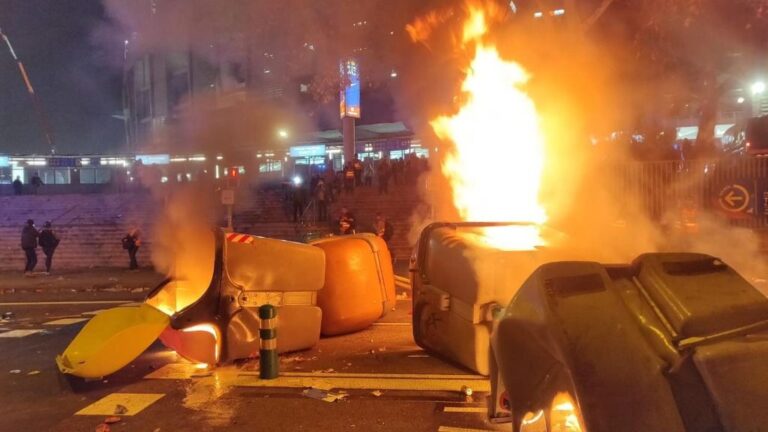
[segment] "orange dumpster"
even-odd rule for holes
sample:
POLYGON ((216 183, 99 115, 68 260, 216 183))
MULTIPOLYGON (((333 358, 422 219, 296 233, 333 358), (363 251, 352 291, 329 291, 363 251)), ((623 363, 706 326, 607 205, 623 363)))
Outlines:
POLYGON ((326 261, 325 284, 322 290, 318 291, 317 302, 322 311, 321 333, 326 336, 346 334, 364 329, 383 316, 395 306, 395 297, 394 276, 390 254, 384 241, 373 234, 359 234, 320 240, 311 243, 324 250, 326 261))

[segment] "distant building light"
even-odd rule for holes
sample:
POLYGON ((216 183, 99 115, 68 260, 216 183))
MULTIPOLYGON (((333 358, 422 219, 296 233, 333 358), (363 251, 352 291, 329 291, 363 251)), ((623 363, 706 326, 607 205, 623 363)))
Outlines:
POLYGON ((515 0, 511 0, 509 3, 510 8, 513 13, 517 13, 517 7, 514 1, 515 0))
POLYGON ((738 97, 737 102, 739 104, 741 104, 745 102, 745 98, 743 97, 738 97))
POLYGON ((271 72, 271 70, 267 69, 264 69, 263 73, 266 74, 272 73, 271 72))
POLYGON ((187 158, 185 157, 173 157, 175 158, 170 158, 170 162, 186 162, 187 160, 187 158))
POLYGON ((206 157, 202 155, 196 155, 198 156, 193 156, 188 158, 189 161, 193 161, 198 162, 206 161, 206 157))
POLYGON ((218 155, 216 158, 216 160, 223 160, 223 156, 222 155, 218 155))
POLYGON ((393 69, 390 74, 390 77, 393 78, 397 78, 398 76, 398 75, 397 71, 393 69))
POLYGON ((533 14, 534 18, 542 18, 543 16, 543 12, 539 11, 538 11, 533 14))
POLYGON ((753 83, 751 87, 751 91, 753 95, 756 95, 764 93, 766 89, 766 84, 762 81, 758 81, 754 83, 753 83))
POLYGON ((561 16, 565 14, 565 9, 557 9, 553 11, 552 10, 552 15, 555 16, 561 16))

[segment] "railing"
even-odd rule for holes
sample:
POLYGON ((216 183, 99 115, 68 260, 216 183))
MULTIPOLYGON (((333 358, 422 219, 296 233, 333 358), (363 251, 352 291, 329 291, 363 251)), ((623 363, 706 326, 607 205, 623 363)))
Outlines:
POLYGON ((734 225, 756 228, 768 227, 768 158, 728 158, 730 159, 684 161, 638 162, 611 165, 609 169, 614 170, 612 177, 617 180, 610 188, 617 199, 636 200, 637 206, 646 212, 655 222, 672 215, 682 218, 703 212, 708 212, 721 216, 734 225))

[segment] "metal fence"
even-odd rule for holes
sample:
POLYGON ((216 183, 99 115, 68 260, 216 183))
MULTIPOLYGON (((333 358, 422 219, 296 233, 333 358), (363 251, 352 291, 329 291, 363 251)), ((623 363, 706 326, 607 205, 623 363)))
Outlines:
POLYGON ((615 180, 611 188, 618 199, 636 200, 637 207, 644 209, 653 220, 660 220, 671 215, 684 219, 706 212, 719 216, 735 225, 754 228, 768 227, 768 158, 729 158, 714 160, 639 162, 611 165, 615 180))

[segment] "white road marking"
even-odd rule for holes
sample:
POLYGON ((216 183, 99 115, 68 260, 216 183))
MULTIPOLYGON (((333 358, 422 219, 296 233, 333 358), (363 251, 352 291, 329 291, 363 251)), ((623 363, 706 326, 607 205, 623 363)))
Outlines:
POLYGON ((42 332, 42 329, 18 329, 2 333, 0 333, 0 338, 18 338, 23 337, 42 332))
POLYGON ((0 306, 33 306, 68 305, 77 305, 100 304, 124 304, 133 303, 133 300, 104 300, 102 301, 57 301, 35 302, 12 302, 0 303, 0 306))
POLYGON ((444 412, 449 413, 487 413, 487 407, 465 407, 449 406, 444 407, 444 412))
POLYGON ((86 312, 84 312, 80 315, 87 316, 94 316, 98 314, 107 310, 108 309, 100 309, 98 310, 90 311, 86 312))
POLYGON ((112 393, 77 412, 75 415, 86 415, 109 416, 115 415, 128 416, 135 415, 165 396, 165 394, 153 393, 112 393), (119 404, 124 407, 124 412, 116 412, 116 408, 119 404))
POLYGON ((493 431, 482 429, 463 428, 444 426, 440 426, 438 430, 438 432, 493 432, 493 431))
POLYGON ((373 326, 410 326, 413 324, 409 322, 376 322, 371 325, 373 326))
POLYGON ((60 325, 69 325, 89 320, 91 318, 63 318, 65 319, 60 319, 52 321, 47 322, 42 325, 45 325, 53 326, 60 325))

